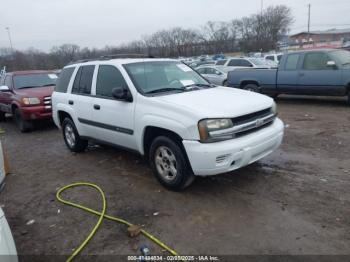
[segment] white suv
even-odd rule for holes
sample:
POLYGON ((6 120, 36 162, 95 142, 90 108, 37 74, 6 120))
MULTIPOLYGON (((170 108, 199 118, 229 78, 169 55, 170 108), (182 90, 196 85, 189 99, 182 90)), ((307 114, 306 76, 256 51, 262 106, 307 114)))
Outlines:
POLYGON ((55 91, 52 96, 53 116, 56 125, 62 129, 65 142, 70 150, 76 152, 85 150, 90 139, 135 151, 148 158, 155 175, 161 184, 172 190, 179 190, 189 186, 196 176, 209 176, 228 172, 250 164, 270 154, 281 144, 284 128, 282 121, 276 117, 276 106, 273 100, 267 96, 232 88, 211 85, 196 72, 186 65, 178 61, 169 59, 125 59, 105 58, 100 60, 84 61, 66 66, 60 75, 55 91))

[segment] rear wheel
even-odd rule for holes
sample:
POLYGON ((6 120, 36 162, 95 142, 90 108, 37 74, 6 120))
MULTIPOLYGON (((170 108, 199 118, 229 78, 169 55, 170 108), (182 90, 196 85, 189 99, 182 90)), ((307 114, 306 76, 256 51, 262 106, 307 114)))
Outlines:
POLYGON ((19 129, 22 133, 31 131, 33 128, 34 127, 32 122, 27 120, 23 119, 22 115, 19 109, 20 108, 16 108, 14 112, 14 118, 17 125, 19 129))
POLYGON ((155 139, 152 143, 149 154, 150 158, 150 164, 154 174, 158 181, 165 187, 170 190, 179 191, 191 185, 195 178, 188 164, 185 156, 183 151, 176 141, 175 142, 169 138, 164 136, 160 136, 155 139))
POLYGON ((258 85, 254 84, 247 84, 242 88, 245 90, 253 92, 260 93, 260 90, 258 85))
POLYGON ((62 123, 62 128, 64 140, 68 148, 73 152, 81 152, 85 150, 88 144, 88 141, 81 138, 77 130, 73 121, 69 118, 65 118, 63 122, 62 123))

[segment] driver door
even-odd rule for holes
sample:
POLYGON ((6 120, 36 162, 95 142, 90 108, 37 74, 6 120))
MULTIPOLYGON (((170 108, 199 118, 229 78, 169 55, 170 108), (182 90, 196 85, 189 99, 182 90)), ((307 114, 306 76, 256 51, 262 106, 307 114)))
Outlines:
POLYGON ((135 104, 134 102, 120 101, 113 98, 112 91, 114 87, 123 87, 128 88, 125 80, 119 69, 112 65, 99 65, 96 81, 94 98, 93 99, 93 112, 92 114, 94 138, 113 144, 132 149, 137 149, 136 141, 134 131, 134 116, 135 104))

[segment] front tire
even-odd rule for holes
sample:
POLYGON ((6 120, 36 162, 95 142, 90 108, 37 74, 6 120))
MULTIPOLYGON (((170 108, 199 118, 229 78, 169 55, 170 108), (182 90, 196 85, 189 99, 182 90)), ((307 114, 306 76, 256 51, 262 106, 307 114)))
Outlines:
POLYGON ((16 108, 14 112, 14 115, 15 121, 20 131, 23 133, 31 131, 33 128, 34 127, 32 122, 25 120, 24 120, 20 111, 19 108, 16 108))
POLYGON ((253 92, 260 93, 260 90, 258 85, 254 84, 246 84, 243 88, 244 90, 253 92))
POLYGON ((88 141, 81 138, 72 119, 66 117, 62 123, 62 128, 64 140, 68 148, 73 152, 82 152, 86 149, 88 145, 88 141))
POLYGON ((154 174, 158 181, 165 187, 170 190, 177 191, 182 190, 191 185, 195 178, 195 177, 187 162, 185 155, 182 149, 178 143, 169 138, 164 136, 160 136, 155 139, 152 143, 149 154, 150 158, 150 164, 154 174))

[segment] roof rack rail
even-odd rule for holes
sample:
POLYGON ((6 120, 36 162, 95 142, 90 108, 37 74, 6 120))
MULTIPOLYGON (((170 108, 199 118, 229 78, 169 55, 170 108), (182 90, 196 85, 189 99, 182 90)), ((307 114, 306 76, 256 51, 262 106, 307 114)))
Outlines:
POLYGON ((74 61, 71 61, 68 65, 80 63, 84 63, 92 61, 98 61, 105 60, 118 59, 137 58, 156 58, 155 56, 144 54, 112 54, 114 55, 109 55, 101 56, 100 58, 82 59, 74 61))
POLYGON ((69 64, 68 65, 80 63, 84 63, 92 61, 95 61, 99 59, 94 58, 96 59, 82 59, 69 62, 69 64))
POLYGON ((107 55, 103 56, 102 55, 100 59, 105 60, 122 58, 155 58, 154 56, 147 54, 114 54, 110 55, 107 55))

